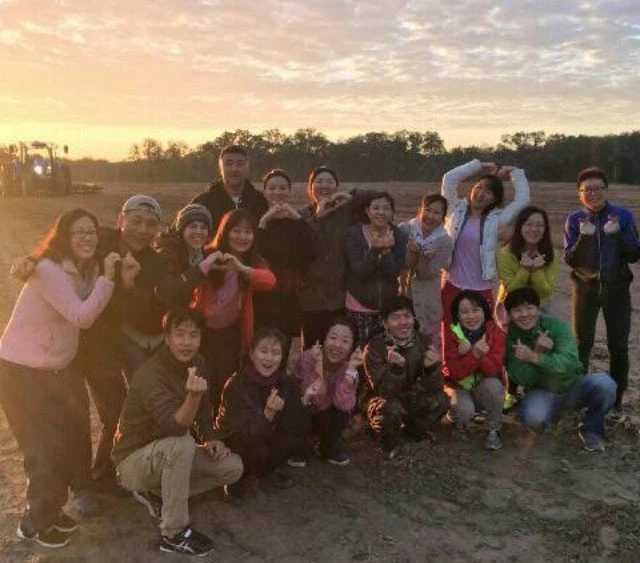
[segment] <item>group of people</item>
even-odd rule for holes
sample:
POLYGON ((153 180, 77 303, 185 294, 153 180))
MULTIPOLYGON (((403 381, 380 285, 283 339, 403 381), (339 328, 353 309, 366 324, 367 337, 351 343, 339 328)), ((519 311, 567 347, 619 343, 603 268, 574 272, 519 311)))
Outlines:
POLYGON ((487 449, 500 449, 502 410, 518 402, 524 425, 538 433, 565 409, 585 410, 579 435, 590 452, 605 448, 604 415, 620 408, 627 383, 631 272, 628 264, 640 260, 640 242, 631 212, 608 202, 605 172, 593 167, 579 173, 577 186, 582 208, 567 218, 564 257, 573 274, 573 327, 550 314, 560 258, 553 248, 548 214, 530 203, 528 182, 522 169, 474 160, 445 173, 440 194, 426 194, 414 219, 395 225, 395 197, 382 190, 341 191, 337 172, 322 165, 311 172, 308 184, 309 205, 297 210, 291 203, 291 178, 280 168, 267 173, 260 191, 249 182, 249 158, 244 148, 232 144, 220 153, 221 179, 179 211, 162 234, 162 208, 154 197, 138 194, 125 201, 114 228, 100 227, 94 214, 81 208, 64 212, 35 251, 14 264, 14 274, 25 283, 0 342, 0 402, 23 453, 28 485, 18 536, 48 547, 66 546, 78 523, 62 510, 71 488, 77 512, 88 517, 100 509, 95 493, 132 494, 160 523, 160 550, 201 555, 213 550, 212 540, 191 527, 188 498, 220 486, 227 501, 238 503, 258 480, 280 489, 293 486, 293 479, 279 466, 304 467, 314 452, 336 466, 351 462, 342 438, 354 415, 366 419, 369 434, 392 456, 406 443, 429 438, 434 427, 448 417, 457 439, 468 440, 471 418, 485 420, 487 449), (610 374, 587 374, 599 309, 603 309, 611 361, 610 374), (88 387, 102 425, 94 458, 92 454, 88 387), (289 374, 286 369, 292 338, 301 336, 302 350, 289 374), (508 179, 514 187, 514 200, 504 206, 504 184, 508 179), (459 184, 476 178, 467 194, 459 194, 459 184))

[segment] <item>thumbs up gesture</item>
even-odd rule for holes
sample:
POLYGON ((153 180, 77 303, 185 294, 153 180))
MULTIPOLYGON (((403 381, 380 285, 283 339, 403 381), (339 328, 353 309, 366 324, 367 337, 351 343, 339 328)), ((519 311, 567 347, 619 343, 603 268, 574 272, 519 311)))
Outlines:
POLYGON ((593 236, 596 231, 596 227, 591 221, 589 217, 587 217, 580 222, 580 234, 586 236, 593 236))
POLYGON ((612 235, 617 234, 620 230, 620 226, 619 217, 614 215, 609 215, 608 219, 603 228, 606 235, 612 235))

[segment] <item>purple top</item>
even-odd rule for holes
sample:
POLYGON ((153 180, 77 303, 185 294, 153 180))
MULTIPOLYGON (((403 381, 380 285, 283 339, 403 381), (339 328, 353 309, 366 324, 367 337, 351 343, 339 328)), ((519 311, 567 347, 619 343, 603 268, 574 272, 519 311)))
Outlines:
POLYGON ((482 269, 480 249, 481 231, 481 222, 480 218, 474 218, 469 215, 457 239, 453 250, 452 259, 447 278, 451 284, 461 289, 469 289, 479 291, 483 291, 492 288, 491 283, 482 279, 482 269))
MULTIPOLYGON (((311 402, 318 410, 327 410, 332 404, 339 410, 345 412, 351 412, 356 404, 356 395, 357 379, 351 378, 345 375, 347 369, 348 363, 344 362, 337 371, 331 382, 330 382, 324 395, 315 396, 311 398, 311 402)), ((296 376, 300 381, 301 395, 315 381, 320 377, 316 367, 316 361, 309 351, 305 351, 299 357, 296 363, 294 372, 296 376)))

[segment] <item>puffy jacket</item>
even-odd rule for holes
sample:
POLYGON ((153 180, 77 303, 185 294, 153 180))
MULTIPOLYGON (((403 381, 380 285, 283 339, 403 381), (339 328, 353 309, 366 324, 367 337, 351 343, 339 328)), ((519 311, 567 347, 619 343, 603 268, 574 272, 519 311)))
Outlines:
POLYGON ((345 234, 344 244, 347 261, 347 289, 351 295, 367 308, 380 310, 386 300, 398 294, 399 287, 398 278, 405 265, 405 259, 408 240, 407 234, 396 226, 392 226, 395 243, 390 253, 382 254, 371 249, 365 237, 362 224, 355 224, 345 234))
MULTIPOLYGON (((515 168, 511 173, 511 181, 515 190, 514 200, 503 208, 495 208, 481 219, 481 245, 480 249, 482 270, 482 278, 486 281, 492 281, 496 276, 496 267, 495 256, 498 245, 498 238, 500 228, 512 222, 518 214, 530 202, 529 185, 523 170, 515 168)), ((457 167, 445 174, 442 181, 441 193, 448 201, 448 213, 445 226, 454 243, 454 252, 457 239, 467 219, 469 211, 469 201, 467 197, 459 198, 457 190, 459 183, 483 170, 480 160, 475 159, 465 164, 457 167)))
POLYGON ((490 351, 478 360, 471 351, 466 354, 460 354, 458 349, 459 339, 447 325, 444 330, 444 368, 443 373, 449 385, 456 386, 458 382, 473 374, 483 377, 500 377, 504 366, 505 358, 505 346, 506 334, 492 321, 488 321, 485 326, 485 332, 490 351))
POLYGON ((600 282, 610 284, 630 283, 633 277, 628 264, 636 262, 640 259, 640 243, 637 230, 632 213, 627 209, 607 202, 603 209, 596 213, 591 212, 585 208, 571 214, 567 219, 565 225, 564 254, 565 262, 573 269, 572 276, 575 280, 585 270, 593 274, 593 283, 600 282), (612 235, 605 234, 604 226, 608 219, 614 216, 619 219, 620 231, 612 235), (580 235, 580 223, 588 218, 597 228, 593 236, 580 235))

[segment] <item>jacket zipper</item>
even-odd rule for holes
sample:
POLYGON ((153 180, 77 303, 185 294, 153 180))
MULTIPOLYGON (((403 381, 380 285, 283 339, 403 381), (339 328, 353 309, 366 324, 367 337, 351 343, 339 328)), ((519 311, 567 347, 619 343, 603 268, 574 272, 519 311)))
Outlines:
POLYGON ((599 226, 600 220, 598 215, 596 212, 596 230, 597 236, 598 258, 598 296, 601 296, 602 292, 602 254, 601 247, 600 224, 599 226))

